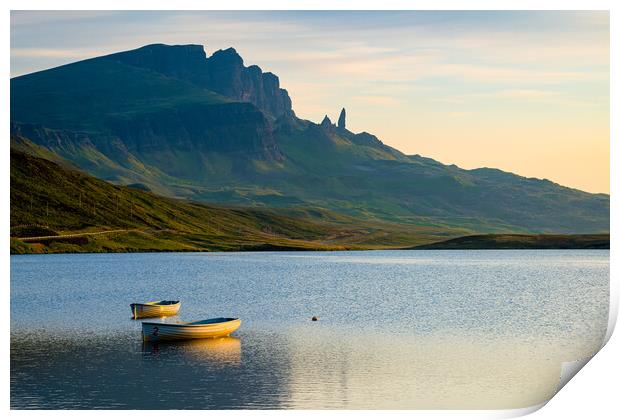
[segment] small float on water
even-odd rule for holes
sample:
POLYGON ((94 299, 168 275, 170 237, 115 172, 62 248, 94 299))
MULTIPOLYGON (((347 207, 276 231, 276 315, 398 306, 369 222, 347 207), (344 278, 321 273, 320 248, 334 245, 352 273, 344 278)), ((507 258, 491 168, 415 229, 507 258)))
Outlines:
POLYGON ((237 318, 214 318, 188 323, 172 323, 142 322, 142 336, 144 341, 182 340, 225 337, 237 330, 241 324, 241 320, 237 318))
POLYGON ((142 318, 161 317, 172 316, 177 314, 181 305, 180 301, 168 300, 163 300, 159 301, 155 301, 144 303, 134 303, 130 304, 132 314, 134 319, 142 318))

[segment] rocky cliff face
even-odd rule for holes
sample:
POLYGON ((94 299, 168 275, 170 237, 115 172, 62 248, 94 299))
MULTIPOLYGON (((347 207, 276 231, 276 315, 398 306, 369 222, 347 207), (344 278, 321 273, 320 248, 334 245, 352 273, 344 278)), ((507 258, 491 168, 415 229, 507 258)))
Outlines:
POLYGON ((182 106, 172 110, 163 110, 159 112, 144 114, 131 119, 121 118, 115 120, 111 119, 109 124, 111 132, 122 141, 131 152, 140 155, 147 152, 172 150, 204 153, 211 152, 229 154, 240 154, 250 159, 271 160, 279 161, 283 158, 274 141, 272 127, 261 112, 251 105, 242 103, 231 103, 227 104, 203 106, 194 104, 182 106))
POLYGON ((68 148, 78 144, 85 144, 92 146, 92 142, 88 135, 84 133, 78 133, 66 130, 56 130, 47 128, 37 124, 21 124, 12 121, 10 125, 10 131, 12 135, 26 138, 38 144, 51 149, 64 148, 68 148))
POLYGON ((234 174, 252 167, 254 161, 260 161, 263 167, 283 161, 283 156, 274 140, 273 131, 274 121, 250 101, 236 101, 200 87, 210 81, 204 52, 201 46, 168 47, 155 45, 137 50, 83 61, 29 75, 11 79, 11 133, 25 137, 104 179, 140 181, 141 177, 165 174, 190 179, 204 179, 215 174, 234 174))
POLYGON ((176 108, 140 114, 130 118, 108 118, 106 130, 98 132, 78 132, 70 130, 52 129, 36 124, 11 122, 11 133, 16 136, 24 137, 99 177, 112 180, 125 179, 140 180, 139 176, 147 175, 154 169, 160 173, 192 180, 202 180, 215 175, 212 163, 216 161, 227 162, 227 166, 236 165, 228 175, 232 175, 249 167, 252 161, 273 162, 282 162, 284 158, 274 139, 272 124, 266 118, 263 113, 250 103, 232 103, 214 105, 190 104, 176 108))
POLYGON ((254 65, 247 67, 243 65, 243 60, 233 48, 219 50, 207 59, 208 88, 227 97, 242 101, 250 102, 273 117, 277 118, 283 115, 293 114, 291 101, 286 90, 280 88, 278 77, 270 72, 263 73, 259 66, 254 65))
POLYGON ((237 101, 249 102, 255 105, 269 116, 275 118, 285 115, 293 115, 291 100, 286 90, 280 87, 278 77, 270 72, 264 72, 256 65, 245 67, 242 57, 232 48, 215 52, 211 57, 207 58, 204 49, 201 45, 183 45, 171 46, 160 44, 153 44, 135 50, 109 55, 101 59, 113 60, 137 67, 146 68, 168 76, 188 81, 237 101))

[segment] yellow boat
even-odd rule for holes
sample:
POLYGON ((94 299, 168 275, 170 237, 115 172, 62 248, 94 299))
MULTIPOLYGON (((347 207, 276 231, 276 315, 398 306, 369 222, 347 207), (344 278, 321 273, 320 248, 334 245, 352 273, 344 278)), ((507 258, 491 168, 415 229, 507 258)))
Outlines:
POLYGON ((144 303, 134 303, 130 304, 132 314, 134 319, 156 317, 163 317, 176 315, 179 310, 181 305, 180 301, 161 300, 163 301, 155 301, 144 303))
POLYGON ((195 339, 224 337, 229 335, 240 327, 242 321, 237 318, 215 318, 188 323, 168 323, 142 322, 142 335, 144 341, 177 340, 195 339))

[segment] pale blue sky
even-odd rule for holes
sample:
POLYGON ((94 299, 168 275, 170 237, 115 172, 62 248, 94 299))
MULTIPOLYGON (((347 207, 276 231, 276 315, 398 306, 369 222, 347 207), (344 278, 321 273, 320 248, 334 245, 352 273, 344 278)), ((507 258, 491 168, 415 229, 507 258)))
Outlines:
POLYGON ((150 43, 203 44, 208 54, 220 48, 235 47, 247 64, 255 64, 278 75, 284 88, 289 89, 297 115, 318 122, 326 113, 334 120, 342 106, 347 107, 348 127, 355 131, 369 131, 405 153, 418 153, 467 168, 487 166, 497 167, 527 176, 535 176, 593 192, 609 192, 609 18, 607 12, 298 12, 11 12, 11 74, 15 76, 103 54, 135 48, 150 43))

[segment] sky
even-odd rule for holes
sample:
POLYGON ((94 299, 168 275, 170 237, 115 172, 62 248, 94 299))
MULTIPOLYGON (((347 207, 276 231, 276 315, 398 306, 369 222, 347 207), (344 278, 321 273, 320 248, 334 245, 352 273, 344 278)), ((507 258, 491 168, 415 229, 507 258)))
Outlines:
POLYGON ((204 45, 207 53, 234 46, 247 65, 255 64, 279 76, 282 87, 288 90, 297 116, 318 122, 327 114, 335 122, 342 107, 347 109, 347 128, 355 132, 367 131, 378 136, 383 142, 408 154, 418 154, 465 168, 493 167, 530 177, 545 178, 561 184, 591 192, 609 193, 610 176, 609 87, 609 16, 607 12, 559 11, 452 12, 448 11, 369 12, 359 11, 229 11, 118 11, 12 11, 11 16, 11 76, 16 76, 100 55, 127 50, 154 43, 204 45))

